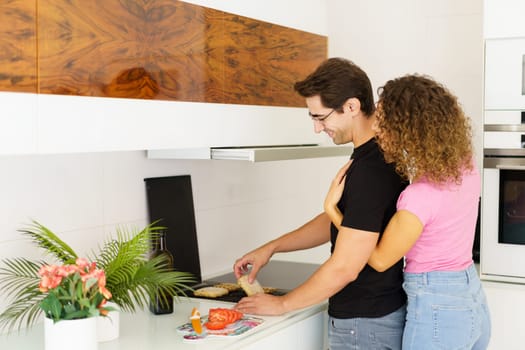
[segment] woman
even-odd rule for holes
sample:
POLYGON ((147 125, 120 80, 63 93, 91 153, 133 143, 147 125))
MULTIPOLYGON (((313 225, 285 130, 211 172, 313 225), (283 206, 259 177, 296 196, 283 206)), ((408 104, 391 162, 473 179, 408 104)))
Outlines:
MULTIPOLYGON (((378 141, 387 162, 394 162, 398 173, 411 182, 398 199, 396 213, 390 221, 383 236, 371 256, 368 263, 376 270, 383 271, 404 256, 406 260, 403 287, 408 295, 407 316, 403 338, 403 349, 486 349, 490 338, 490 318, 485 296, 472 259, 472 251, 480 191, 480 176, 474 164, 470 125, 456 98, 444 87, 428 77, 416 75, 411 75, 388 81, 380 91, 375 127, 378 141)), ((325 201, 325 210, 336 225, 341 222, 341 215, 337 203, 343 191, 342 183, 350 162, 338 174, 334 180, 325 201)))

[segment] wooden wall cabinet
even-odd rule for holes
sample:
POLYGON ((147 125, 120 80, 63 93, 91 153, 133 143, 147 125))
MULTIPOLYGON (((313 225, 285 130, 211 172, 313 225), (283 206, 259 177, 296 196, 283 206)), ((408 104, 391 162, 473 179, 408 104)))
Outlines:
POLYGON ((27 139, 23 146, 7 147, 0 142, 0 154, 25 153, 50 153, 234 146, 319 143, 304 109, 304 100, 293 91, 293 82, 302 79, 327 57, 327 37, 221 11, 174 0, 89 0, 12 0, 0 4, 0 98, 8 112, 0 118, 1 134, 23 134, 27 139), (17 94, 17 100, 25 99, 30 106, 22 110, 13 103, 11 93, 17 94))
POLYGON ((0 60, 0 90, 66 95, 150 99, 237 104, 302 107, 305 103, 293 90, 293 83, 305 77, 327 56, 327 38, 322 36, 175 0, 138 1, 98 0, 40 0, 34 1, 16 0, 0 6, 2 20, 0 24, 0 46, 2 53, 0 60))
POLYGON ((0 4, 0 91, 25 92, 37 93, 37 54, 36 1, 21 0, 1 1, 0 4))

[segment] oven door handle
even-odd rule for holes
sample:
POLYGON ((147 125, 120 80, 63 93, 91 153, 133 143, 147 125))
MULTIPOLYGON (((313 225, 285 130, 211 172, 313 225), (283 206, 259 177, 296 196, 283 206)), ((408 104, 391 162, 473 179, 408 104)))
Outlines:
POLYGON ((525 170, 525 165, 509 165, 499 164, 495 166, 496 169, 507 170, 525 170))

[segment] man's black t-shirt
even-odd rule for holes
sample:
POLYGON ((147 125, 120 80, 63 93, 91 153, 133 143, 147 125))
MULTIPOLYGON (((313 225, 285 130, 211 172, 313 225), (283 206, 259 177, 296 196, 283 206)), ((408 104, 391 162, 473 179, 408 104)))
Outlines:
MULTIPOLYGON (((354 149, 352 156, 353 161, 347 172, 343 194, 338 206, 343 214, 342 226, 366 231, 379 232, 380 238, 389 221, 395 212, 397 199, 401 192, 407 185, 395 171, 393 164, 387 164, 375 140, 372 139, 354 149)), ((377 272, 367 264, 359 274, 357 279, 349 284, 329 299, 329 315, 336 318, 371 317, 379 317, 389 314, 405 304, 406 296, 402 288, 403 276, 403 259, 383 273, 377 272)), ((333 252, 338 232, 337 228, 331 224, 331 251, 333 252)))

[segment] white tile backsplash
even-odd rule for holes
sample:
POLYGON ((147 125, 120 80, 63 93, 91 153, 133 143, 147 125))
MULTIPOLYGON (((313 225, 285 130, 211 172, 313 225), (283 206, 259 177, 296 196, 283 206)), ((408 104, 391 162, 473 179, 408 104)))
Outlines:
MULTIPOLYGON (((57 155, 18 156, 0 157, 0 257, 40 257, 40 251, 22 238, 18 230, 29 224, 31 219, 36 220, 56 233, 82 255, 94 250, 116 231, 116 226, 140 230, 148 221, 144 178, 191 174, 202 275, 206 276, 230 270, 235 259, 258 245, 301 225, 321 211, 325 193, 334 174, 347 161, 346 157, 255 163, 238 161, 168 160, 148 160, 144 151, 129 152, 77 153, 57 155)), ((311 252, 298 253, 298 261, 322 262, 319 248, 311 252)), ((323 247, 324 254, 328 254, 328 247, 323 247)))

